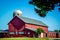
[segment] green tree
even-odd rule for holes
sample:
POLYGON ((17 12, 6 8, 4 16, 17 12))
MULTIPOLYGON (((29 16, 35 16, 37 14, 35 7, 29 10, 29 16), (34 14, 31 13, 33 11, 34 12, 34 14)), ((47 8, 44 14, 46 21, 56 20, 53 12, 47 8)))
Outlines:
POLYGON ((41 33, 45 32, 44 31, 42 28, 38 28, 35 32, 37 35, 39 37, 41 33))
MULTIPOLYGON (((34 8, 37 14, 42 17, 45 17, 48 11, 54 10, 55 6, 60 6, 60 1, 60 0, 30 0, 30 2, 28 2, 36 7, 34 8)), ((60 7, 58 8, 60 11, 60 7)))
POLYGON ((53 30, 56 32, 60 32, 60 30, 53 30))

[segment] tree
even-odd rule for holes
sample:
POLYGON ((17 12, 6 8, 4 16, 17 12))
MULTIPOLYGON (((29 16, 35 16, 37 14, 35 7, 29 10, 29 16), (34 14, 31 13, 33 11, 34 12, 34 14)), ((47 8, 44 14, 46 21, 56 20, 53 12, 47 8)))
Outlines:
MULTIPOLYGON (((59 6, 60 6, 60 1, 60 0, 30 0, 29 4, 31 4, 35 6, 35 8, 34 8, 37 14, 42 17, 45 17, 48 11, 54 10, 54 9, 56 5, 59 6)), ((60 7, 58 8, 60 11, 60 7)))
POLYGON ((59 31, 60 33, 60 30, 53 30, 58 33, 59 31))
POLYGON ((43 32, 45 31, 41 28, 39 28, 34 32, 37 34, 38 38, 42 32, 43 32))

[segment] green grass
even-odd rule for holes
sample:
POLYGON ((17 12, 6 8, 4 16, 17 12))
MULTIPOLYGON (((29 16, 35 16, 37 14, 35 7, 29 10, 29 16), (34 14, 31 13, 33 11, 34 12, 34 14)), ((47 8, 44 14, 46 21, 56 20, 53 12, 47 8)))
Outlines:
POLYGON ((0 40, 50 40, 47 38, 0 38, 0 40))

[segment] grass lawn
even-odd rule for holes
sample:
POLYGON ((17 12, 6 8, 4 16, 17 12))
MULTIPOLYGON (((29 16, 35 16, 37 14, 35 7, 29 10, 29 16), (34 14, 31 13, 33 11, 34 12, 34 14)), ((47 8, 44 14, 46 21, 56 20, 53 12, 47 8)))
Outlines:
POLYGON ((0 40, 50 40, 47 38, 0 38, 0 40))

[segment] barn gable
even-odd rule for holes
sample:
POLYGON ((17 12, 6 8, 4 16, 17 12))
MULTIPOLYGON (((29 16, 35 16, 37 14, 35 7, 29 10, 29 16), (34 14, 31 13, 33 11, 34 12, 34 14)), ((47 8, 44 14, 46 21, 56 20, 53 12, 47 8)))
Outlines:
POLYGON ((25 22, 21 20, 21 19, 16 16, 7 24, 11 23, 18 31, 20 28, 23 28, 21 27, 25 25, 25 22))

